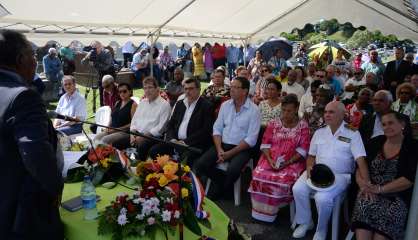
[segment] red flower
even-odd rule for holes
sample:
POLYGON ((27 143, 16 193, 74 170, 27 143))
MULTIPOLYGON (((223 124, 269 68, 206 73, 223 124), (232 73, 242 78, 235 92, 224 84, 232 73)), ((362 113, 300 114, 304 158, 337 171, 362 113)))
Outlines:
POLYGON ((128 202, 127 207, 128 212, 131 213, 135 212, 136 208, 132 202, 130 202, 132 201, 128 202))
POLYGON ((190 177, 186 176, 182 176, 181 180, 182 178, 182 181, 189 183, 193 182, 192 181, 190 177))

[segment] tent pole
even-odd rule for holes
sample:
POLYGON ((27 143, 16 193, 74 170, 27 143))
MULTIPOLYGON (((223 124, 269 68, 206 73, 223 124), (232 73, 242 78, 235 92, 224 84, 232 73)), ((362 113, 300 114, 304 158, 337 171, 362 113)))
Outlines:
POLYGON ((150 52, 148 56, 148 59, 150 71, 150 76, 152 77, 154 76, 153 69, 153 61, 154 47, 153 34, 151 34, 149 38, 150 40, 150 52))
POLYGON ((415 240, 418 235, 418 203, 418 168, 416 174, 417 177, 415 179, 413 195, 411 200, 409 214, 406 231, 405 240, 415 240))

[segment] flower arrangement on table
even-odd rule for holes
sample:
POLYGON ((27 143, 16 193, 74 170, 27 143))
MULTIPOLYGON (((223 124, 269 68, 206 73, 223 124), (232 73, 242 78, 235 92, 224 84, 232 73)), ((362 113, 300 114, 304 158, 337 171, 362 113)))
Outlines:
MULTIPOLYGON (((124 166, 128 159, 125 153, 116 149, 110 145, 104 144, 97 144, 94 148, 90 148, 85 156, 80 159, 79 163, 83 165, 84 167, 79 168, 69 174, 66 181, 69 182, 74 182, 81 181, 83 177, 87 174, 91 175, 93 184, 95 185, 99 184, 102 180, 105 174, 110 170, 112 166, 120 162, 124 166)), ((120 173, 116 173, 112 175, 120 175, 120 173)))
POLYGON ((155 239, 157 231, 160 230, 164 233, 165 238, 168 239, 168 234, 174 235, 177 226, 182 223, 190 230, 198 236, 202 236, 202 231, 198 223, 202 223, 205 227, 212 228, 208 220, 209 214, 203 210, 204 191, 202 185, 187 165, 181 165, 179 170, 179 164, 165 155, 153 160, 149 160, 139 163, 136 168, 136 173, 139 179, 139 190, 131 196, 124 193, 117 196, 115 200, 107 207, 99 218, 98 233, 100 235, 112 234, 112 240, 118 240, 130 237, 138 237, 145 236, 155 239), (181 194, 182 211, 179 204, 180 196, 181 194), (179 184, 178 177, 181 177, 181 187, 179 184))

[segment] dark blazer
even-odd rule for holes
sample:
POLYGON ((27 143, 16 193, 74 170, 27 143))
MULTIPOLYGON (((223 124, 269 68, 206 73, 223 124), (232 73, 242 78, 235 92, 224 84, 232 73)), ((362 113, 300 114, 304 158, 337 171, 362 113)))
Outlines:
MULTIPOLYGON (((213 121, 213 107, 211 103, 203 97, 200 97, 197 102, 188 124, 187 129, 187 138, 183 141, 188 145, 199 148, 204 149, 208 148, 212 142, 213 121)), ((167 140, 178 139, 178 131, 183 119, 186 109, 184 102, 184 100, 181 100, 176 103, 172 115, 168 123, 167 134, 167 140)))
POLYGON ((15 73, 0 69, 0 175, 1 188, 0 209, 0 239, 63 239, 63 230, 59 215, 59 208, 57 203, 58 197, 62 193, 63 183, 61 173, 58 169, 56 156, 57 138, 51 122, 47 116, 45 107, 39 94, 27 88, 23 80, 15 73))
POLYGON ((392 92, 396 91, 396 86, 395 88, 391 87, 391 82, 395 81, 399 85, 404 82, 405 76, 412 73, 412 68, 410 64, 406 61, 401 59, 401 63, 399 65, 398 69, 396 70, 396 60, 392 61, 388 62, 384 72, 383 77, 384 84, 386 89, 390 89, 391 93, 392 92))
MULTIPOLYGON (((374 112, 373 113, 364 115, 360 123, 359 130, 360 133, 362 138, 363 144, 366 146, 369 142, 373 134, 374 126, 377 115, 374 112)), ((412 134, 412 129, 411 129, 409 117, 403 114, 402 114, 406 123, 405 129, 404 132, 408 135, 412 134)))

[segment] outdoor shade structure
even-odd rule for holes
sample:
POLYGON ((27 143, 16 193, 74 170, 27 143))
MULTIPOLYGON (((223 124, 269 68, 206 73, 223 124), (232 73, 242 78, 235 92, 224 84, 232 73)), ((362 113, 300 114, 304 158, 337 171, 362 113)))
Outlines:
POLYGON ((355 27, 364 26, 371 30, 380 30, 385 34, 394 34, 401 38, 407 38, 418 42, 418 18, 409 0, 292 0, 288 1, 266 0, 176 0, 167 1, 163 0, 126 0, 122 1, 100 0, 75 0, 71 1, 53 0, 34 1, 30 0, 3 0, 2 5, 11 13, 0 19, 0 28, 16 29, 27 34, 30 40, 38 44, 44 44, 46 38, 53 40, 57 39, 64 45, 76 39, 85 43, 93 39, 100 39, 106 44, 113 40, 122 44, 128 40, 135 42, 147 39, 152 35, 161 37, 160 41, 175 42, 236 42, 259 43, 273 36, 277 36, 282 32, 287 32, 296 27, 301 29, 307 23, 315 23, 322 19, 330 19, 335 18, 340 22, 351 22, 355 27), (51 34, 50 37, 42 37, 46 34, 51 34))

